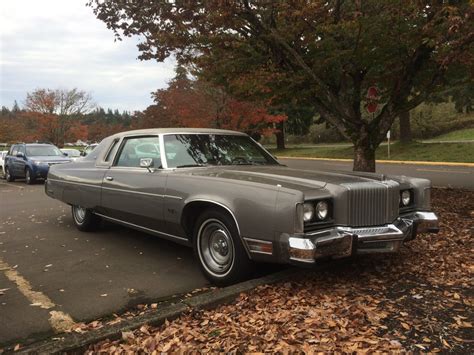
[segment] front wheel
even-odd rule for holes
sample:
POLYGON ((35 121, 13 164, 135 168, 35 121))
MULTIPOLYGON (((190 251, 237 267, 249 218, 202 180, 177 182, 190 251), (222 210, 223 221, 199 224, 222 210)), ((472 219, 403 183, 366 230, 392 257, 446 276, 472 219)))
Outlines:
POLYGON ((80 206, 73 205, 71 209, 74 223, 77 229, 81 231, 93 231, 99 226, 100 222, 100 217, 94 214, 90 210, 80 206))
POLYGON ((8 166, 6 166, 5 169, 5 173, 4 173, 6 181, 8 182, 12 182, 16 179, 11 175, 10 170, 8 166))
POLYGON ((30 185, 35 183, 35 179, 33 175, 32 174, 31 170, 28 167, 25 172, 25 180, 26 184, 30 185))
POLYGON ((198 219, 195 227, 194 236, 194 250, 202 270, 206 277, 213 283, 219 286, 223 286, 235 283, 249 276, 252 271, 252 262, 248 257, 240 238, 236 225, 232 218, 225 212, 215 209, 209 209, 201 214, 198 219))

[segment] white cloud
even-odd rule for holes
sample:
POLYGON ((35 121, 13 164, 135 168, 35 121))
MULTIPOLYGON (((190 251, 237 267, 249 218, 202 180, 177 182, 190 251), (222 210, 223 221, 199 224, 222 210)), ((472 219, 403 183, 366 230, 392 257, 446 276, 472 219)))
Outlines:
POLYGON ((150 92, 166 86, 167 81, 173 76, 174 62, 170 60, 163 63, 152 61, 143 62, 137 59, 139 53, 136 47, 137 38, 129 38, 115 42, 113 32, 107 29, 104 23, 95 18, 91 8, 85 6, 85 0, 16 0, 0 2, 0 31, 1 35, 0 78, 0 105, 11 106, 14 100, 23 101, 27 92, 39 87, 56 88, 78 88, 92 93, 95 100, 101 107, 125 110, 140 110, 152 103, 150 92))

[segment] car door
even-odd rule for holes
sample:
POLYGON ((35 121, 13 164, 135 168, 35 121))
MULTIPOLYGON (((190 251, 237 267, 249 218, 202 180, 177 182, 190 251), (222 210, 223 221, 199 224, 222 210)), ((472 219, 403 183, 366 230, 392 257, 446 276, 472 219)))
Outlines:
POLYGON ((18 153, 16 154, 22 153, 23 155, 24 156, 20 157, 15 156, 15 176, 25 177, 26 155, 26 150, 24 145, 19 145, 18 148, 18 153))
POLYGON ((12 145, 12 147, 10 148, 6 158, 5 159, 5 165, 8 165, 8 168, 10 172, 10 174, 14 175, 14 157, 16 156, 17 150, 17 145, 12 145))
POLYGON ((164 226, 163 215, 163 202, 167 176, 166 170, 161 169, 161 154, 158 136, 133 136, 124 138, 121 143, 117 154, 112 164, 104 175, 101 192, 101 206, 105 215, 120 221, 161 232, 164 226), (140 167, 141 158, 153 158, 153 167, 149 169, 140 167))
POLYGON ((22 175, 23 174, 19 174, 19 170, 20 160, 24 159, 22 158, 17 157, 17 155, 21 146, 22 145, 15 145, 11 148, 11 152, 8 159, 8 167, 11 175, 14 176, 18 177, 22 175))

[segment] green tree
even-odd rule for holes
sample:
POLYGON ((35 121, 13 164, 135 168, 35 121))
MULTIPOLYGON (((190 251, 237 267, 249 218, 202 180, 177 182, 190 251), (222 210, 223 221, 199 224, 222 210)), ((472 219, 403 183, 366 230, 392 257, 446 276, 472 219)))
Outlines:
POLYGON ((0 113, 1 116, 9 116, 11 113, 10 109, 7 107, 2 105, 0 113))
POLYGON ((260 84, 256 88, 270 96, 275 95, 277 100, 284 82, 287 88, 285 98, 291 89, 294 96, 308 98, 317 112, 354 143, 354 170, 375 171, 375 151, 398 115, 415 107, 444 85, 443 78, 455 67, 461 65, 472 66, 472 44, 474 37, 473 6, 469 0, 450 1, 372 0, 259 1, 243 0, 226 1, 214 0, 179 1, 159 0, 153 1, 89 0, 97 16, 114 30, 117 37, 140 35, 143 41, 138 45, 142 59, 155 59, 162 61, 174 54, 181 63, 191 63, 208 76, 224 80, 229 88, 256 90, 242 80, 252 78, 260 84), (380 110, 373 115, 367 115, 364 110, 367 88, 376 84, 380 91, 380 110))
POLYGON ((17 101, 15 99, 13 105, 11 112, 15 114, 21 111, 20 107, 19 106, 17 101))

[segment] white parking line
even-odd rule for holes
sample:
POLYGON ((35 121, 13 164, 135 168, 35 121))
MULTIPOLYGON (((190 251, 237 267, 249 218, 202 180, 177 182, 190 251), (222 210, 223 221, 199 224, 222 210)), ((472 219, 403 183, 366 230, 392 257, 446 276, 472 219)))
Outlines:
POLYGON ((0 182, 1 185, 4 185, 10 187, 15 187, 19 189, 24 189, 24 187, 13 184, 8 183, 0 182))
MULTIPOLYGON (((44 309, 50 309, 56 307, 52 300, 42 293, 38 291, 34 291, 30 283, 15 269, 10 266, 0 258, 0 271, 3 271, 6 277, 17 285, 19 291, 31 302, 31 306, 37 306, 44 309)), ((69 314, 59 311, 52 310, 48 313, 50 314, 49 323, 55 332, 62 332, 74 328, 75 322, 69 314)))

